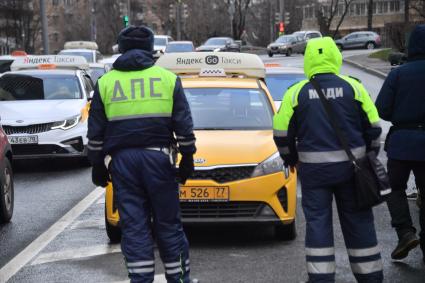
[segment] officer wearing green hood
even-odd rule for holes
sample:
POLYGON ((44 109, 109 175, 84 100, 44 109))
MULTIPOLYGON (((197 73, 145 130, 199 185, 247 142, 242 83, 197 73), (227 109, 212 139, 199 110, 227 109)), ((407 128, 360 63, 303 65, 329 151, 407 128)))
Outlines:
MULTIPOLYGON (((361 210, 357 207, 354 182, 354 168, 342 147, 333 129, 317 92, 309 80, 304 80, 290 87, 284 95, 280 109, 273 119, 274 139, 285 165, 292 167, 297 166, 302 188, 302 205, 306 220, 306 257, 309 282, 335 282, 335 261, 332 216, 332 201, 334 196, 353 274, 358 282, 383 282, 383 276, 381 256, 377 241, 372 209, 361 210)), ((381 130, 378 113, 369 95, 359 80, 339 74, 342 63, 342 56, 332 38, 326 37, 310 40, 307 45, 304 60, 304 69, 307 79, 315 78, 339 119, 338 123, 347 136, 351 150, 356 158, 362 157, 369 151, 379 151, 381 130)))

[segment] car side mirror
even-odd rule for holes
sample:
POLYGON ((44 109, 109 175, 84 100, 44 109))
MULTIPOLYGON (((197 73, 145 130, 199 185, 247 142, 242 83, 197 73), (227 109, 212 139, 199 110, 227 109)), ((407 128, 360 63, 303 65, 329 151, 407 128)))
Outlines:
POLYGON ((91 101, 93 98, 94 94, 94 90, 93 90, 89 92, 88 99, 86 100, 91 101))

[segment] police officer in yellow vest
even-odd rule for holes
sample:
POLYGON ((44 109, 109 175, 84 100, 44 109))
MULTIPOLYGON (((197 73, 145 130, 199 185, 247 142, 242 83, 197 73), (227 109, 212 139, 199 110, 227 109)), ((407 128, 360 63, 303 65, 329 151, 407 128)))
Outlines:
POLYGON ((118 37, 119 50, 122 54, 115 62, 112 70, 99 79, 91 105, 88 129, 88 154, 93 166, 92 175, 93 183, 99 186, 106 186, 110 173, 114 188, 122 232, 121 246, 131 282, 154 282, 154 237, 157 242, 161 258, 164 265, 167 282, 189 282, 189 257, 188 242, 181 225, 178 188, 175 166, 171 150, 177 142, 182 156, 179 166, 180 181, 183 185, 194 169, 193 156, 196 150, 191 113, 179 78, 171 72, 155 65, 152 57, 154 34, 149 28, 130 26, 121 31, 118 37), (104 157, 109 154, 113 159, 108 169, 104 166, 104 157))

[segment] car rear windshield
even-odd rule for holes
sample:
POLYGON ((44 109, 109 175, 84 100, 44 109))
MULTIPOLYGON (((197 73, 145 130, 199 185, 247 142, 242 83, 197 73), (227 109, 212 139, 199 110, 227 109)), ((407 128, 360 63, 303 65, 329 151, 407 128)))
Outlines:
POLYGON ((23 100, 47 100, 70 99, 81 99, 82 96, 77 77, 69 75, 40 75, 18 74, 7 74, 0 77, 0 101, 23 100))
POLYGON ((167 41, 166 38, 161 38, 155 37, 154 40, 154 45, 164 46, 167 45, 167 41))
POLYGON ((211 38, 207 40, 204 45, 225 45, 227 40, 228 39, 220 38, 211 38))
POLYGON ((91 78, 94 83, 96 83, 99 78, 106 72, 105 68, 97 67, 90 67, 89 72, 91 78))
POLYGON ((191 110, 195 129, 200 130, 247 130, 272 129, 272 117, 273 113, 268 98, 262 90, 256 89, 217 88, 187 88, 185 91, 191 110))
POLYGON ((273 100, 277 101, 281 101, 285 92, 286 92, 289 87, 297 82, 298 82, 305 79, 305 78, 304 74, 267 74, 266 77, 266 84, 273 98, 273 100))
POLYGON ((165 53, 166 52, 189 52, 193 51, 193 46, 190 44, 170 44, 168 45, 167 45, 165 53))

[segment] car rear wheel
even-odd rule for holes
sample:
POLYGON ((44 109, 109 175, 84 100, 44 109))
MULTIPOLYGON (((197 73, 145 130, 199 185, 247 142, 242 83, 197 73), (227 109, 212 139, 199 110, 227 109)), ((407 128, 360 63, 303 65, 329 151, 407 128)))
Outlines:
POLYGON ((10 221, 12 217, 14 208, 14 195, 13 174, 12 167, 10 162, 7 157, 5 160, 5 166, 2 171, 0 177, 0 223, 6 223, 10 221))
POLYGON ((275 238, 281 241, 290 241, 295 239, 296 237, 296 230, 295 219, 292 223, 288 224, 280 224, 276 226, 275 227, 275 238))
POLYGON ((268 55, 269 57, 273 57, 273 53, 269 52, 268 55))
POLYGON ((375 44, 372 42, 368 42, 366 45, 366 49, 367 49, 371 50, 375 48, 375 44))
POLYGON ((292 52, 291 48, 290 50, 289 48, 286 53, 287 58, 288 57, 291 56, 292 52))
POLYGON ((108 220, 107 217, 106 204, 105 206, 105 213, 104 213, 106 232, 109 239, 111 243, 119 243, 121 240, 121 231, 120 227, 112 225, 108 220))

